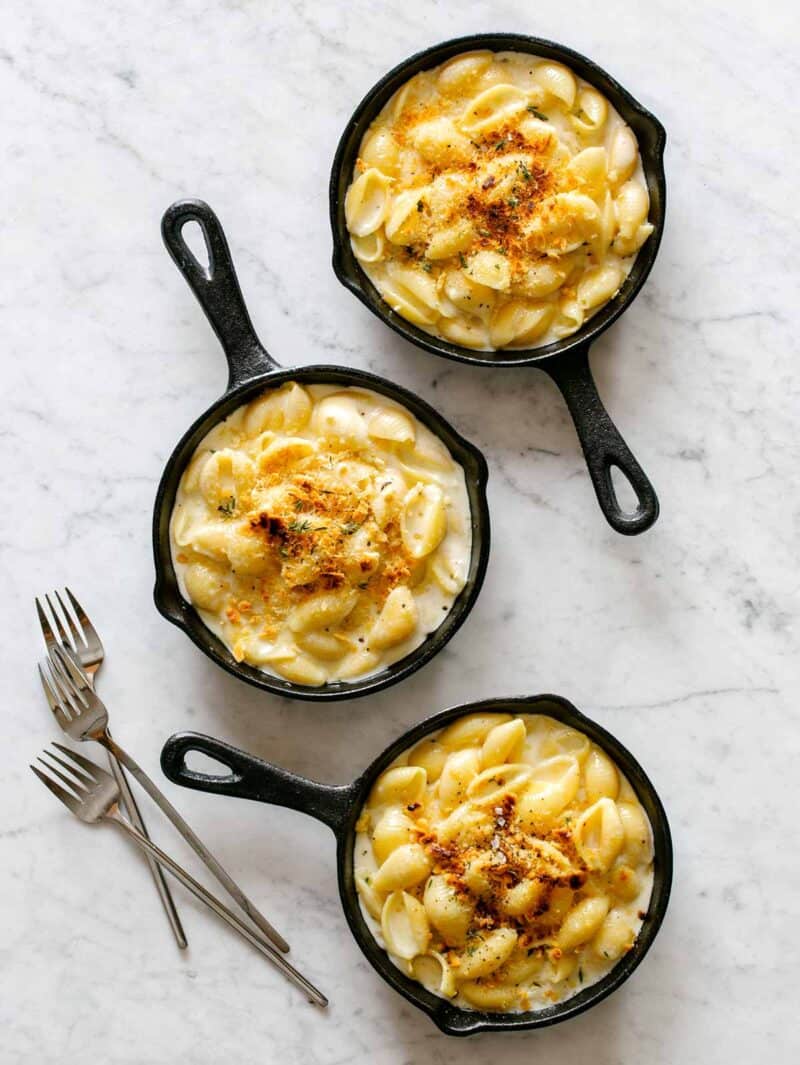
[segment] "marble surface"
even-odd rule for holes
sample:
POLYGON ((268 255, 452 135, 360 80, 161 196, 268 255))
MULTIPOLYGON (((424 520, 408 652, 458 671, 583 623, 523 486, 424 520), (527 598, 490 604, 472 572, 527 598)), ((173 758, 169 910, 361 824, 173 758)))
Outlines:
MULTIPOLYGON (((786 246, 798 220, 790 153, 800 134, 796 107, 797 6, 782 0, 757 20, 750 3, 572 3, 540 15, 508 0, 463 3, 161 2, 5 0, 0 55, 4 155, 0 327, 3 342, 2 675, 5 683, 0 886, 0 1060, 11 1063, 212 1063, 223 1057, 301 1065, 522 1062, 534 1055, 581 1064, 796 1061, 800 1048, 796 1012, 800 868, 797 821, 798 700, 796 268, 786 246), (621 992, 573 1022, 537 1033, 451 1042, 376 976, 350 938, 336 894, 333 840, 328 830, 298 814, 164 787, 188 818, 292 942, 294 959, 332 998, 328 1013, 315 1012, 280 976, 177 889, 191 945, 185 957, 175 950, 140 856, 110 829, 90 829, 69 818, 32 778, 26 763, 55 735, 32 667, 41 648, 31 597, 68 582, 100 625, 109 656, 99 680, 119 736, 157 776, 161 742, 178 728, 201 729, 320 780, 346 782, 395 736, 429 712, 479 696, 559 691, 616 733, 650 772, 670 814, 677 856, 672 906, 649 957, 621 992), (185 426, 224 388, 225 368, 216 340, 159 242, 160 213, 183 195, 207 198, 225 224, 257 329, 282 362, 332 361, 379 371, 428 396, 489 458, 494 544, 486 585, 471 618, 442 655, 408 682, 373 699, 321 707, 273 699, 220 672, 152 607, 151 506, 162 465, 185 426), (333 149, 352 107, 389 66, 452 33, 513 28, 564 42, 597 59, 662 119, 667 129, 668 225, 657 264, 639 300, 592 352, 601 394, 661 495, 662 518, 647 535, 627 540, 602 521, 564 404, 544 376, 531 370, 489 372, 440 361, 395 338, 337 283, 331 271, 326 186, 333 149)), ((189 853, 151 814, 156 837, 184 858, 189 853)))

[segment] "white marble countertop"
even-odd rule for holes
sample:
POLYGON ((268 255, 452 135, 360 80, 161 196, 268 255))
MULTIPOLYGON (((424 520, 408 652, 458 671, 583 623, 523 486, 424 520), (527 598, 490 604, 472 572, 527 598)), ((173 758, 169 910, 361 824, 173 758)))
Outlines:
MULTIPOLYGON (((554 1057, 562 1064, 796 1062, 800 1049, 796 1010, 800 868, 797 822, 797 357, 796 272, 783 268, 797 220, 795 182, 787 163, 800 131, 795 100, 798 21, 794 3, 780 0, 759 20, 748 3, 577 1, 542 18, 507 0, 462 3, 162 2, 5 0, 0 61, 4 154, 0 322, 4 351, 2 602, 4 713, 0 992, 2 1062, 121 1065, 255 1060, 297 1065, 442 1063, 453 1056, 476 1065, 554 1057), (558 691, 612 730, 636 753, 658 787, 671 817, 677 859, 671 909, 649 957, 621 991, 582 1017, 543 1032, 452 1042, 378 978, 352 942, 336 896, 334 842, 327 828, 291 812, 164 787, 199 832, 291 940, 295 960, 333 999, 328 1013, 316 1012, 272 969, 176 889, 192 946, 184 957, 175 950, 140 856, 111 830, 91 830, 70 819, 32 778, 26 763, 55 735, 32 667, 40 649, 32 596, 67 582, 100 625, 109 655, 99 682, 118 735, 156 776, 162 740, 183 727, 206 731, 307 775, 344 783, 405 728, 434 710, 482 696, 558 691), (150 514, 159 473, 179 434, 224 387, 225 363, 208 325, 160 243, 159 218, 170 201, 188 195, 208 199, 225 224, 253 318, 268 347, 287 364, 330 360, 378 371, 427 396, 488 455, 494 542, 487 582, 472 616, 444 653, 409 681, 372 699, 322 706, 273 699, 223 674, 154 611, 150 514), (540 372, 486 371, 437 360, 394 337, 338 284, 331 270, 326 188, 332 152, 350 110, 385 70, 416 50, 459 32, 513 29, 559 40, 596 59, 660 117, 667 129, 668 223, 658 262, 639 300, 594 348, 593 367, 609 409, 659 491, 663 516, 649 534, 626 540, 603 523, 564 404, 540 372)), ((187 857, 172 833, 157 826, 156 838, 187 857)))

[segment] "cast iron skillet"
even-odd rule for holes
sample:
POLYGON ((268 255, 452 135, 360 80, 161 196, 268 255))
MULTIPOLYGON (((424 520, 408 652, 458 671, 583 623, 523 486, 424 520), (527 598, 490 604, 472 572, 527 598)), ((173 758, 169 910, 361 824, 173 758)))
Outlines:
POLYGON ((395 67, 366 94, 348 123, 335 154, 329 187, 330 215, 333 234, 333 268, 338 278, 368 309, 406 339, 435 354, 463 362, 486 366, 512 366, 533 365, 547 373, 561 390, 576 427, 601 509, 610 525, 621 534, 639 534, 654 524, 660 511, 654 489, 605 410, 593 380, 588 359, 589 346, 629 306, 645 282, 655 259, 663 231, 666 193, 663 158, 666 135, 661 123, 599 66, 573 50, 543 39, 508 33, 473 35, 454 39, 421 51, 395 67), (619 293, 573 335, 546 346, 523 350, 479 351, 454 344, 425 332, 393 311, 367 277, 353 254, 345 221, 344 202, 363 135, 392 95, 410 78, 462 52, 481 50, 518 51, 560 61, 604 94, 637 136, 650 198, 649 221, 656 227, 638 254, 635 265, 619 293), (632 515, 621 508, 610 475, 615 466, 629 480, 639 503, 632 515))
POLYGON ((444 1033, 461 1036, 489 1030, 520 1030, 547 1026, 577 1015, 605 998, 629 977, 650 948, 665 915, 672 881, 672 843, 666 814, 655 789, 632 754, 611 734, 578 711, 569 701, 553 694, 528 697, 485 700, 448 709, 418 724, 392 743, 352 784, 341 786, 324 785, 298 776, 209 737, 191 732, 178 733, 167 740, 161 754, 162 770, 171 781, 193 789, 257 800, 305 812, 331 827, 337 839, 338 887, 343 910, 359 947, 380 976, 411 1003, 426 1012, 444 1033), (652 824, 654 845, 654 884, 649 908, 635 945, 604 978, 567 1001, 537 1012, 501 1014, 459 1009, 403 975, 377 943, 363 917, 358 900, 352 864, 356 820, 376 778, 398 755, 457 717, 476 712, 540 713, 551 716, 584 732, 611 756, 631 783, 652 824), (184 757, 193 750, 207 755, 230 768, 230 775, 212 775, 187 769, 184 757))
POLYGON ((168 461, 160 483, 154 508, 153 539, 156 572, 155 603, 161 614, 186 632, 196 645, 221 667, 254 685, 280 695, 309 700, 335 700, 374 693, 410 675, 432 658, 458 630, 475 602, 484 578, 490 546, 490 526, 486 496, 487 466, 481 452, 461 437, 429 404, 403 388, 371 373, 327 365, 282 369, 258 340, 245 306, 223 229, 210 207, 200 200, 182 200, 169 207, 162 220, 162 234, 166 247, 202 307, 222 345, 230 369, 226 392, 187 430, 168 461), (456 462, 464 468, 471 516, 472 548, 466 584, 440 626, 411 653, 377 674, 361 679, 331 683, 318 688, 307 687, 270 675, 234 658, 228 649, 204 624, 192 606, 181 597, 170 553, 169 524, 181 475, 200 441, 214 426, 266 388, 277 388, 286 381, 361 387, 388 396, 408 409, 447 446, 456 462), (182 228, 189 221, 198 222, 205 240, 210 265, 205 269, 197 261, 182 236, 182 228))

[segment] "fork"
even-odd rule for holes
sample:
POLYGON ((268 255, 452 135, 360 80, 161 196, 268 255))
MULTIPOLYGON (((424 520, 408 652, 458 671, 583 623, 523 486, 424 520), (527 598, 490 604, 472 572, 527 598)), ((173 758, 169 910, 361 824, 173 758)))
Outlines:
POLYGON ((49 704, 60 727, 74 740, 95 740, 112 753, 133 776, 172 822, 186 840, 248 916, 281 951, 288 952, 288 944, 251 902, 168 800, 136 762, 108 733, 108 714, 104 704, 95 693, 87 674, 78 663, 75 655, 60 645, 51 646, 49 660, 39 665, 40 675, 49 704))
MULTIPOLYGON (((94 686, 94 677, 105 657, 102 641, 87 615, 70 590, 65 587, 65 593, 73 608, 75 620, 57 591, 52 594, 62 611, 59 615, 48 594, 44 597, 58 635, 53 631, 46 612, 38 597, 35 601, 41 629, 48 651, 59 643, 73 652, 84 669, 91 685, 94 686)), ((146 853, 147 862, 177 943, 180 949, 187 949, 187 940, 173 898, 162 869, 152 857, 146 853)), ((119 788, 124 805, 133 824, 145 837, 150 838, 145 824, 124 772, 115 756, 109 751, 108 756, 110 767, 119 788)))
POLYGON ((117 825, 142 848, 283 972, 291 981, 304 990, 310 1001, 324 1007, 328 1004, 327 998, 293 967, 274 947, 252 932, 239 918, 123 817, 119 808, 120 791, 112 775, 88 759, 60 744, 54 743, 54 747, 66 757, 62 758, 48 750, 38 760, 50 772, 50 777, 33 765, 30 768, 52 793, 64 803, 73 814, 86 823, 95 824, 105 820, 117 825), (72 775, 67 776, 54 766, 53 762, 72 775))

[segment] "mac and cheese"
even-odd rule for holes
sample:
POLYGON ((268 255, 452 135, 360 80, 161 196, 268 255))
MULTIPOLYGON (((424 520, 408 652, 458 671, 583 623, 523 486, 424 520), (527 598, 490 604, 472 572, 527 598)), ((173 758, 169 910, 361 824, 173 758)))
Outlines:
POLYGON ((202 440, 181 479, 170 525, 172 554, 182 593, 237 659, 300 684, 315 686, 370 674, 405 656, 442 622, 465 583, 471 548, 471 526, 464 472, 438 438, 399 404, 368 390, 292 383, 267 391, 226 418, 202 440))
POLYGON ((364 136, 344 207, 355 256, 384 299, 399 314, 424 330, 459 345, 480 349, 535 347, 566 337, 615 296, 630 271, 637 252, 654 228, 648 221, 649 199, 635 136, 602 94, 561 64, 522 53, 485 51, 461 55, 434 69, 417 74, 390 99, 364 136))
POLYGON ((404 973, 463 1008, 509 1012, 541 1009, 570 997, 603 977, 635 943, 649 902, 654 877, 650 822, 630 785, 607 754, 582 733, 546 716, 489 713, 464 716, 405 752, 377 779, 357 824, 354 869, 362 910, 374 935, 404 973))

